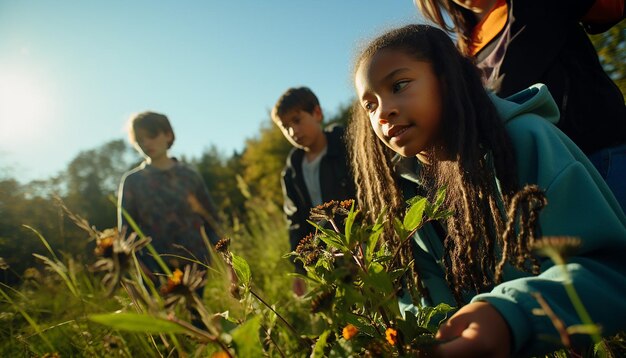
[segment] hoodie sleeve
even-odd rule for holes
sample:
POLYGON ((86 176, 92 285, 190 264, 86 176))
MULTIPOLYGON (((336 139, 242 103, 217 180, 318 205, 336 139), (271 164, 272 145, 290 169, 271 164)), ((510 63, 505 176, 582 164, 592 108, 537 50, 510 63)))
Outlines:
MULTIPOLYGON (((534 115, 524 115, 509 122, 507 126, 516 150, 521 185, 536 184, 546 191, 548 203, 540 215, 540 227, 542 236, 575 236, 582 241, 576 256, 568 258, 566 268, 573 284, 592 320, 601 326, 603 335, 613 334, 626 327, 626 264, 623 258, 626 254, 626 217, 607 186, 583 153, 561 132, 541 117, 534 115)), ((546 259, 541 266, 541 273, 537 276, 514 279, 496 286, 491 292, 475 296, 472 301, 486 301, 493 305, 503 316, 511 329, 513 340, 513 353, 521 355, 540 354, 558 348, 559 336, 549 317, 532 313, 539 305, 531 293, 540 293, 550 307, 567 327, 582 323, 565 290, 563 268, 546 259)), ((589 344, 590 340, 588 335, 575 334, 570 337, 574 346, 589 344)))

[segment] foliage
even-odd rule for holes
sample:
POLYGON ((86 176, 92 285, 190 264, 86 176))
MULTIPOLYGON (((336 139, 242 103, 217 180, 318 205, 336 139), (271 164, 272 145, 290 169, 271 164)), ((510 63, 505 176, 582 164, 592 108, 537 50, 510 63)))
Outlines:
POLYGON ((241 215, 244 211, 244 205, 245 199, 238 187, 235 178, 243 169, 243 165, 241 161, 241 155, 235 152, 229 157, 219 151, 215 146, 211 146, 197 159, 191 160, 191 164, 196 168, 204 180, 210 194, 220 212, 229 213, 232 215, 237 214, 241 215))
MULTIPOLYGON (((375 356, 412 356, 426 352, 436 343, 434 336, 442 319, 452 311, 452 307, 442 304, 433 308, 421 308, 416 315, 410 312, 400 312, 397 300, 399 295, 403 295, 403 280, 411 269, 398 263, 401 246, 409 245, 415 232, 430 220, 444 217, 449 214, 440 208, 446 191, 441 190, 434 203, 428 202, 426 198, 417 197, 411 200, 404 219, 395 219, 395 233, 403 240, 396 246, 380 239, 386 219, 386 212, 381 213, 373 224, 364 222, 359 210, 355 209, 353 201, 328 202, 311 210, 311 218, 319 222, 327 221, 333 229, 327 229, 312 221, 317 228, 317 233, 302 240, 294 254, 303 264, 308 273, 307 277, 313 288, 311 294, 311 311, 325 318, 327 328, 319 340, 324 340, 325 352, 332 356, 351 354, 375 356)), ((411 292, 413 296, 420 292, 411 292)))
POLYGON ((601 62, 605 70, 610 77, 617 85, 626 99, 626 21, 622 21, 604 32, 596 35, 591 35, 590 37, 597 51, 601 62))
MULTIPOLYGON (((283 229, 277 236, 277 228, 282 220, 279 209, 259 199, 248 198, 247 217, 257 218, 240 226, 231 239, 224 239, 211 251, 211 265, 194 261, 183 269, 151 280, 140 267, 134 251, 147 244, 147 239, 110 230, 98 231, 75 214, 70 215, 97 244, 95 264, 82 265, 69 255, 59 255, 45 238, 29 228, 45 255, 39 255, 47 270, 30 269, 18 287, 0 286, 0 352, 2 356, 58 354, 62 356, 82 355, 127 357, 134 356, 312 356, 406 356, 424 353, 437 344, 433 337, 441 320, 451 313, 450 306, 420 307, 416 314, 399 312, 396 300, 407 268, 394 265, 397 249, 381 241, 380 235, 385 217, 383 212, 374 223, 366 223, 351 201, 326 203, 312 211, 312 218, 319 232, 304 241, 293 254, 305 262, 312 291, 303 300, 289 294, 288 280, 283 279, 291 267, 287 259, 279 257, 286 251, 286 235, 283 229), (334 229, 327 229, 318 223, 324 218, 334 229), (256 240, 260 241, 257 246, 244 245, 256 240)), ((426 222, 450 214, 440 208, 444 193, 443 189, 432 204, 423 198, 412 199, 404 218, 394 218, 396 230, 406 245, 415 231, 426 222)), ((538 251, 561 263, 568 248, 576 244, 575 240, 549 240, 541 241, 538 251)), ((615 336, 609 342, 616 353, 625 347, 623 337, 615 336)), ((608 350, 604 342, 596 346, 598 356, 608 350)), ((564 335, 579 331, 582 327, 565 327, 564 335)))
POLYGON ((36 261, 30 253, 41 252, 35 241, 32 231, 24 229, 23 224, 35 228, 50 241, 51 245, 79 257, 90 256, 88 248, 94 245, 85 239, 85 234, 75 226, 65 217, 61 208, 57 206, 54 196, 58 195, 69 205, 88 219, 90 223, 100 227, 115 227, 116 214, 108 199, 109 195, 115 195, 120 177, 138 158, 134 151, 121 140, 114 140, 96 148, 81 152, 71 161, 66 170, 47 180, 39 180, 24 184, 10 178, 0 180, 0 247, 0 256, 6 260, 10 267, 0 279, 5 282, 16 282, 26 269, 36 265, 36 261))
POLYGON ((257 137, 246 140, 246 149, 243 154, 241 160, 244 168, 242 176, 245 181, 250 184, 250 192, 278 205, 282 205, 283 197, 280 185, 280 176, 287 156, 292 147, 290 143, 286 140, 278 127, 269 120, 262 124, 257 137))

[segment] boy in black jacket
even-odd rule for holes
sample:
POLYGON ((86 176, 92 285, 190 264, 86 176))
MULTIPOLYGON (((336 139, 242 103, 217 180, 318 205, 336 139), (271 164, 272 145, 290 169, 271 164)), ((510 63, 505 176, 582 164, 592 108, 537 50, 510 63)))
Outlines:
MULTIPOLYGON (((294 251, 301 239, 314 231, 314 227, 307 222, 311 208, 331 200, 342 200, 355 198, 355 186, 349 169, 343 136, 344 128, 337 126, 323 130, 323 114, 318 99, 308 87, 289 88, 278 100, 272 111, 272 119, 295 148, 289 154, 282 175, 282 186, 284 197, 284 211, 288 222, 291 250, 294 251)), ((298 295, 304 294, 305 289, 304 282, 300 279, 295 279, 292 290, 298 295)), ((301 263, 296 262, 296 272, 305 273, 301 263)))

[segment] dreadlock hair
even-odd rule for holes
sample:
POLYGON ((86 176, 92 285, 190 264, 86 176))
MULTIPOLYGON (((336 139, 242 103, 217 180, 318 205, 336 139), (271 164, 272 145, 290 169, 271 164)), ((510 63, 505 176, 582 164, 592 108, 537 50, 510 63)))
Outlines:
MULTIPOLYGON (((487 289, 500 279, 504 262, 509 262, 520 268, 529 269, 524 266, 530 257, 530 245, 534 239, 537 213, 545 203, 540 190, 532 186, 516 194, 517 188, 515 155, 502 121, 483 87, 477 70, 471 61, 458 52, 452 41, 443 31, 429 25, 409 25, 389 32, 375 39, 363 50, 356 63, 355 72, 382 50, 401 51, 419 61, 429 62, 440 82, 442 105, 441 129, 437 147, 428 149, 430 158, 449 158, 433 161, 432 165, 423 165, 421 175, 427 185, 428 195, 432 200, 437 188, 446 187, 445 205, 455 213, 443 222, 448 234, 444 241, 446 277, 458 303, 462 303, 462 292, 473 291, 480 292, 487 289), (526 214, 506 221, 508 204, 515 196, 514 207, 508 209, 511 216, 521 212, 526 214), (502 249, 501 259, 498 263, 496 249, 502 249), (512 229, 517 223, 525 230, 512 229), (506 230, 507 242, 501 242, 506 230), (501 197, 498 188, 497 179, 500 185, 501 197)), ((406 208, 392 159, 395 153, 378 139, 372 128, 366 111, 355 103, 347 132, 348 145, 356 183, 358 203, 369 212, 371 220, 386 207, 390 217, 399 217, 406 208)), ((395 235, 392 225, 388 224, 384 233, 384 240, 392 246, 399 245, 399 238, 395 235)), ((411 247, 405 244, 400 264, 405 265, 412 260, 411 247)), ((419 273, 413 264, 414 273, 412 285, 424 294, 425 290, 419 283, 419 273)))
POLYGON ((457 45, 460 51, 466 55, 470 53, 471 39, 471 34, 474 28, 478 23, 475 14, 470 10, 460 6, 451 0, 414 0, 422 15, 426 18, 450 33, 455 33, 457 38, 457 45), (447 23, 443 14, 443 10, 448 14, 452 21, 452 26, 447 23))

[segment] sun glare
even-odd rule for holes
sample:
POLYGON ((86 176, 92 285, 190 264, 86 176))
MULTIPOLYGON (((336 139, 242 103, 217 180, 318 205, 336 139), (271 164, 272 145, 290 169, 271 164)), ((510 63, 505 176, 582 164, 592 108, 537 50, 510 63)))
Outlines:
POLYGON ((29 141, 35 140, 46 131, 46 125, 50 120, 53 114, 53 103, 51 98, 43 83, 28 75, 15 73, 4 73, 0 72, 0 139, 3 144, 10 144, 19 143, 28 144, 29 141))

